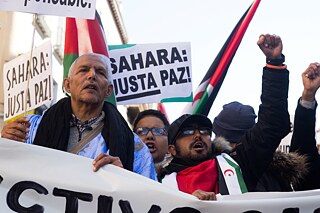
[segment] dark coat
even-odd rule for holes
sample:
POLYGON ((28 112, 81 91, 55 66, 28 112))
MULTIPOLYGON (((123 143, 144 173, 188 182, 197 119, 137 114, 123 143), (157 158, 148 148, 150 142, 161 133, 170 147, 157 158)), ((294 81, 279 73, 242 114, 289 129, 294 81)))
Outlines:
MULTIPOLYGON (((295 190, 306 175, 308 171, 305 166, 307 161, 307 157, 294 152, 292 153, 285 153, 277 151, 273 154, 273 158, 268 168, 258 182, 256 187, 253 191, 259 192, 278 191, 291 191, 295 190)), ((229 143, 225 138, 221 137, 216 137, 213 141, 218 152, 232 152, 232 148, 230 147, 229 143)))
POLYGON ((300 105, 299 101, 295 113, 293 134, 292 137, 290 149, 290 152, 298 152, 301 154, 306 154, 308 157, 308 162, 310 171, 306 178, 301 183, 298 188, 298 190, 305 190, 320 189, 320 156, 317 149, 316 145, 315 126, 316 117, 316 113, 317 103, 315 109, 309 109, 305 108, 300 105))
MULTIPOLYGON (((246 134, 241 139, 234 152, 229 154, 237 161, 240 167, 246 184, 249 191, 254 191, 258 182, 271 163, 273 158, 273 154, 283 138, 290 132, 290 120, 287 108, 287 103, 289 79, 289 74, 288 70, 276 70, 265 67, 263 71, 261 103, 258 114, 258 121, 252 129, 248 130, 246 134)), ((219 192, 224 189, 225 183, 220 182, 224 182, 224 178, 219 178, 219 192)), ((163 176, 174 171, 168 171, 169 169, 164 168, 159 178, 160 182, 163 176)), ((220 153, 217 149, 216 155, 220 153)), ((166 168, 170 168, 170 165, 166 168)))
POLYGON ((261 104, 258 113, 258 120, 254 127, 248 130, 237 145, 235 149, 235 152, 230 154, 237 162, 241 169, 248 191, 255 191, 258 182, 262 176, 267 170, 273 159, 273 155, 282 140, 290 131, 290 120, 287 103, 289 79, 289 74, 288 70, 276 70, 265 67, 263 71, 262 85, 261 104))

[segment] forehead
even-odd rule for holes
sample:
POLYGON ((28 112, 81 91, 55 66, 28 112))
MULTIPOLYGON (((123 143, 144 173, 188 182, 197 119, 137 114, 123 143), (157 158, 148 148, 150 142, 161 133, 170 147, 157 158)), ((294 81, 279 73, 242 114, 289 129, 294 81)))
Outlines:
POLYGON ((107 65, 105 60, 102 57, 89 55, 84 55, 86 56, 81 56, 77 61, 75 65, 76 67, 87 66, 93 67, 94 66, 102 67, 106 69, 107 69, 107 65))
POLYGON ((137 122, 137 127, 164 127, 164 124, 160 118, 150 115, 151 116, 146 116, 139 120, 138 124, 137 122))

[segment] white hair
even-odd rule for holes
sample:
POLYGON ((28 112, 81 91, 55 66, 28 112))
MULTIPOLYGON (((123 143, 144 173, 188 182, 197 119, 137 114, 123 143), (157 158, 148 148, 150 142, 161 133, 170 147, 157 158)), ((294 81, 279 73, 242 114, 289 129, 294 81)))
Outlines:
POLYGON ((75 60, 74 60, 69 69, 68 74, 68 78, 70 78, 72 73, 74 70, 75 65, 80 58, 84 56, 88 56, 99 57, 104 63, 105 67, 107 71, 107 75, 108 83, 110 84, 114 83, 112 81, 111 64, 110 59, 104 55, 96 53, 85 53, 80 56, 75 60))

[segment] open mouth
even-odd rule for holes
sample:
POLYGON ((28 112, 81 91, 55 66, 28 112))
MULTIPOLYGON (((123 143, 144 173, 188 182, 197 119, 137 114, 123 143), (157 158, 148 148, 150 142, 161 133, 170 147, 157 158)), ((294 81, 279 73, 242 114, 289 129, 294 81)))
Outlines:
POLYGON ((204 143, 202 141, 198 141, 194 143, 192 147, 194 149, 197 151, 203 150, 205 147, 204 143))
POLYGON ((152 153, 156 151, 154 143, 150 142, 147 142, 146 144, 149 149, 150 152, 152 153))

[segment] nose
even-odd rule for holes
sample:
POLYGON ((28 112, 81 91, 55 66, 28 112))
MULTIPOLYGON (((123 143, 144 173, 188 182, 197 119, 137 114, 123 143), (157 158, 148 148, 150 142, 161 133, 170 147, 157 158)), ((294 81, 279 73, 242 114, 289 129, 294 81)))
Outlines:
POLYGON ((195 130, 193 137, 196 138, 201 138, 201 135, 199 130, 197 130, 199 129, 195 130))
POLYGON ((151 130, 149 130, 146 135, 147 138, 149 139, 153 139, 154 137, 154 136, 151 130))
POLYGON ((200 136, 201 134, 199 130, 197 128, 194 133, 194 135, 200 136))
POLYGON ((88 71, 88 79, 95 79, 96 77, 96 72, 94 68, 93 67, 89 69, 91 70, 88 71))

